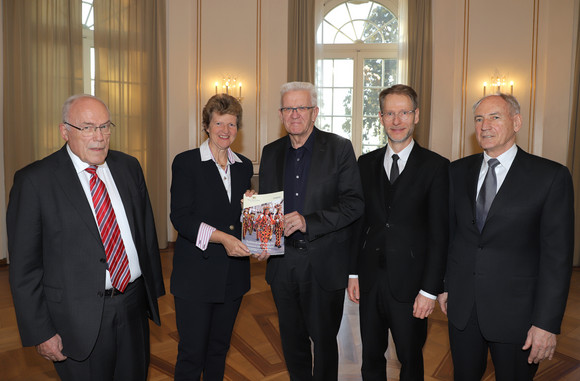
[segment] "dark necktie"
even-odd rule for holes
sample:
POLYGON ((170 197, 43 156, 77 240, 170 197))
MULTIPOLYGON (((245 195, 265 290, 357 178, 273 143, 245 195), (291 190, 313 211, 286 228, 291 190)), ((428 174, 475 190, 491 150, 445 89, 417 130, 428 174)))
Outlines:
POLYGON ((111 201, 105 186, 96 173, 97 166, 90 166, 85 170, 91 174, 90 183, 90 190, 97 219, 99 231, 105 248, 106 256, 111 279, 112 286, 123 293, 131 278, 128 259, 117 222, 115 213, 112 207, 111 201))
POLYGON ((389 179, 391 184, 394 184, 399 175, 399 168, 397 162, 399 158, 398 154, 393 154, 392 157, 392 164, 389 179))
POLYGON ((479 231, 481 232, 485 223, 490 207, 495 197, 497 190, 497 180, 495 171, 495 167, 500 163, 497 159, 492 158, 488 160, 488 169, 480 190, 476 203, 476 220, 479 231))

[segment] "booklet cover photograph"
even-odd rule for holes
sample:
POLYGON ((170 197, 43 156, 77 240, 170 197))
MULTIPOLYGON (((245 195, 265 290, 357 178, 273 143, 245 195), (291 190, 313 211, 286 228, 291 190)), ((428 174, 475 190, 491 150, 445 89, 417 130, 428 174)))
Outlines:
POLYGON ((242 225, 242 242, 247 245, 251 252, 258 254, 266 250, 271 255, 280 255, 284 254, 284 208, 283 203, 284 191, 274 193, 255 195, 243 198, 242 225))

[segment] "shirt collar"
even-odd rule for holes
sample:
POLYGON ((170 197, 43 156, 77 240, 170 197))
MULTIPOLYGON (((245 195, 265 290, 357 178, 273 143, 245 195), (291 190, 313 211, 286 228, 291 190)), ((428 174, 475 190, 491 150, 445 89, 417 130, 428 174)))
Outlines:
MULTIPOLYGON (((310 152, 314 151, 313 150, 314 142, 315 139, 314 136, 317 132, 317 129, 314 127, 307 140, 302 146, 298 148, 298 149, 303 147, 310 152)), ((288 150, 293 149, 292 144, 290 138, 288 138, 287 145, 288 150)))
MULTIPOLYGON (((201 161, 206 161, 211 160, 216 161, 213 155, 209 146, 209 139, 207 139, 201 144, 200 149, 201 161)), ((240 159, 229 147, 227 151, 228 155, 228 163, 231 164, 238 163, 242 163, 241 159, 240 159)))
MULTIPOLYGON (((511 166, 514 160, 517 153, 517 145, 514 143, 509 149, 500 155, 496 158, 502 166, 508 170, 511 166)), ((492 158, 484 151, 484 158, 485 166, 487 166, 487 164, 488 160, 492 158)))
MULTIPOLYGON (((67 151, 72 161, 73 165, 75 168, 77 174, 84 172, 86 168, 90 166, 91 165, 85 162, 84 162, 71 150, 69 145, 67 143, 66 145, 67 151)), ((105 160, 105 162, 104 163, 98 166, 99 167, 109 168, 105 160)))
MULTIPOLYGON (((411 152, 414 146, 414 138, 404 149, 397 153, 398 156, 400 161, 407 162, 411 152)), ((388 144, 387 146, 386 157, 389 158, 395 153, 388 144)))

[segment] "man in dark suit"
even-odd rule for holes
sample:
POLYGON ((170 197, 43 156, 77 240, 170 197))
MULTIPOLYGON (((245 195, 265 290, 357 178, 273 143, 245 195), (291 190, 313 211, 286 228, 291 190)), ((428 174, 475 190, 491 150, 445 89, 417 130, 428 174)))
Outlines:
POLYGON ((348 277, 349 249, 348 244, 352 235, 352 223, 360 217, 364 206, 359 173, 351 142, 334 134, 318 130, 314 125, 318 113, 316 89, 311 83, 293 82, 282 85, 280 117, 289 134, 264 147, 261 160, 259 176, 259 192, 266 193, 284 190, 285 216, 284 226, 285 242, 285 255, 269 257, 265 280, 270 284, 278 312, 281 338, 286 364, 292 380, 336 380, 338 371, 338 353, 336 337, 340 326, 348 277), (312 359, 310 338, 314 345, 314 364, 312 359))
POLYGON ((8 242, 10 257, 10 281, 22 345, 36 347, 39 354, 53 363, 62 380, 146 380, 149 360, 149 334, 148 317, 160 325, 157 300, 164 292, 159 253, 152 210, 141 167, 136 159, 120 152, 108 150, 112 126, 108 108, 100 99, 86 95, 77 95, 68 99, 63 106, 63 121, 60 125, 60 133, 66 144, 57 152, 18 171, 15 176, 7 211, 8 242))
POLYGON ((409 86, 395 85, 380 92, 380 121, 388 138, 388 145, 360 157, 358 161, 365 198, 365 213, 357 224, 357 239, 353 240, 352 251, 357 254, 353 258, 348 290, 349 298, 360 305, 360 325, 363 348, 362 376, 366 380, 387 380, 385 354, 388 344, 388 329, 392 333, 401 367, 400 380, 423 380, 423 361, 422 350, 427 334, 427 317, 433 312, 437 295, 442 292, 448 239, 448 160, 433 152, 419 146, 413 139, 414 126, 420 121, 416 92, 409 86))
POLYGON ((486 367, 488 348, 491 353, 497 380, 532 380, 540 361, 552 358, 565 308, 571 274, 573 251, 573 193, 571 176, 567 168, 555 162, 526 153, 515 144, 516 136, 522 125, 519 104, 513 96, 504 94, 486 96, 474 105, 476 139, 485 152, 454 161, 450 167, 450 244, 445 282, 446 292, 439 296, 442 310, 448 314, 450 343, 455 371, 455 380, 481 380, 486 367))

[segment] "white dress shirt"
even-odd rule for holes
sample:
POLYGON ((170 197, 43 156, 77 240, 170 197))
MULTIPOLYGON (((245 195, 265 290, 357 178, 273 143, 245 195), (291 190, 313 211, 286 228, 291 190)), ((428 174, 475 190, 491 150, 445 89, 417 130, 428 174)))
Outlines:
MULTIPOLYGON (((495 168, 496 177, 497 181, 496 195, 504 181, 517 153, 517 147, 515 143, 507 151, 497 157, 499 164, 495 168)), ((484 152, 484 159, 481 166, 478 181, 476 200, 488 170, 488 160, 492 158, 484 152)))
MULTIPOLYGON (((107 190, 117 221, 128 258, 131 276, 130 283, 141 276, 141 271, 136 247, 134 242, 122 200, 116 186, 108 165, 105 160, 105 163, 97 167, 97 175, 104 184, 107 190)), ((89 165, 81 160, 77 155, 75 155, 67 144, 67 150, 72 161, 83 189, 85 191, 85 195, 93 213, 98 228, 98 224, 90 190, 90 180, 91 174, 86 171, 89 165)), ((113 289, 109 271, 106 269, 105 289, 113 289)))
MULTIPOLYGON (((227 164, 225 169, 221 167, 213 155, 209 146, 209 138, 200 145, 200 154, 202 162, 212 160, 215 164, 222 180, 229 199, 231 204, 231 175, 230 166, 236 163, 242 163, 241 159, 229 148, 227 152, 228 156, 227 164)), ((202 222, 198 230, 198 234, 196 240, 196 246, 200 249, 204 251, 206 250, 212 233, 217 229, 203 222, 202 222)))

